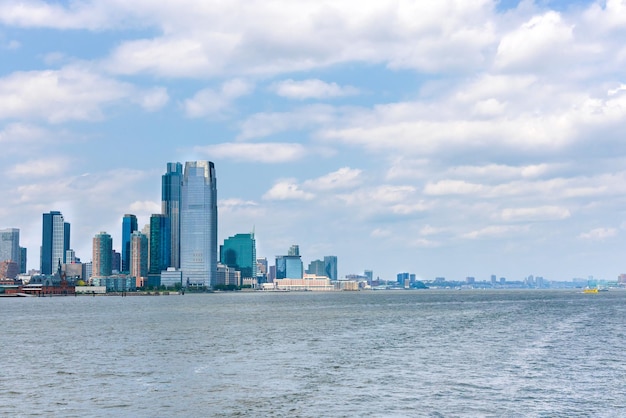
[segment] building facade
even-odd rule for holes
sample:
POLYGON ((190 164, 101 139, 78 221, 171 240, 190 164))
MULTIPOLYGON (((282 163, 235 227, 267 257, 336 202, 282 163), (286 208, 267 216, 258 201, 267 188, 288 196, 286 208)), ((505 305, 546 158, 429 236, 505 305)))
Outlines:
POLYGON ((330 279, 331 281, 335 281, 338 279, 337 274, 337 257, 335 256, 325 256, 324 259, 324 275, 330 279))
POLYGON ((112 273, 112 257, 113 253, 112 246, 112 239, 110 235, 105 232, 101 232, 93 238, 92 275, 102 277, 110 276, 112 273))
POLYGON ((124 214, 122 221, 122 236, 121 259, 121 272, 126 273, 130 272, 130 258, 131 234, 138 229, 137 219, 135 215, 131 214, 124 214))
POLYGON ((217 265, 217 192, 215 170, 214 163, 207 161, 185 162, 185 165, 181 193, 180 228, 180 261, 184 285, 206 286, 210 287, 216 283, 217 265))
POLYGON ((136 278, 136 283, 137 287, 143 287, 143 286, 148 274, 148 262, 149 256, 148 243, 148 239, 145 235, 138 231, 134 231, 131 235, 130 244, 130 275, 136 278))
POLYGON ((11 261, 17 263, 19 267, 21 263, 21 253, 19 244, 19 240, 20 230, 16 228, 9 228, 0 230, 0 262, 5 261, 11 261))
POLYGON ((168 267, 180 268, 180 218, 181 192, 183 177, 182 163, 175 163, 167 163, 167 171, 162 177, 162 214, 166 215, 170 221, 170 261, 168 267))
POLYGON ((45 275, 49 275, 56 271, 59 264, 65 263, 65 253, 70 247, 70 224, 64 221, 63 215, 58 210, 43 214, 41 255, 40 272, 45 275))
POLYGON ((220 262, 227 266, 235 269, 240 272, 242 278, 256 278, 257 272, 256 247, 254 233, 248 234, 237 234, 226 239, 220 249, 220 262))
POLYGON ((160 214, 152 214, 150 220, 149 261, 148 275, 160 275, 161 271, 166 270, 170 262, 170 220, 166 215, 160 214))

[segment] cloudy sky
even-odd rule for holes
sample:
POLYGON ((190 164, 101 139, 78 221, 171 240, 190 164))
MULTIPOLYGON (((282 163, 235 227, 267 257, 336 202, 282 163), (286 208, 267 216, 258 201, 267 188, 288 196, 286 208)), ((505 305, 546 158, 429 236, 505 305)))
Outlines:
POLYGON ((160 210, 160 184, 167 162, 206 159, 216 164, 219 202, 219 239, 256 229, 258 256, 272 258, 298 243, 305 263, 325 255, 338 255, 340 276, 369 269, 384 279, 406 270, 422 278, 488 279, 491 274, 517 280, 531 274, 561 281, 590 275, 611 280, 626 269, 626 1, 477 0, 471 1, 308 1, 78 0, 72 1, 0 0, 0 159, 2 168, 0 228, 21 228, 21 244, 28 248, 29 268, 38 268, 42 213, 59 209, 72 226, 71 245, 83 261, 91 261, 91 240, 98 231, 110 232, 119 251, 122 214, 135 213, 141 226, 160 210))

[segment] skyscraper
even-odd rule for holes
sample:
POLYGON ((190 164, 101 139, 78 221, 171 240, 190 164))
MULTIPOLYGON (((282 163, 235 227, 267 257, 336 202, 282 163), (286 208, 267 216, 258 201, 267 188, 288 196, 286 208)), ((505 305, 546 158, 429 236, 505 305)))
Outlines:
POLYGON ((324 259, 324 275, 328 277, 330 280, 335 281, 337 280, 337 257, 335 256, 325 256, 324 259))
POLYGON ((241 278, 256 278, 257 272, 256 248, 254 234, 237 234, 226 239, 220 249, 220 262, 229 267, 234 268, 241 273, 241 278))
POLYGON ((180 268, 180 218, 181 196, 181 191, 183 176, 182 164, 178 162, 174 163, 171 162, 167 164, 167 171, 162 177, 162 214, 166 215, 170 220, 170 244, 171 246, 169 267, 180 268))
POLYGON ((9 228, 0 230, 0 262, 5 261, 12 261, 20 265, 21 254, 19 243, 19 236, 20 230, 16 228, 9 228))
POLYGON ((170 259, 170 220, 166 215, 160 214, 153 214, 150 219, 149 260, 149 267, 148 271, 149 275, 160 276, 161 271, 166 270, 169 265, 170 259))
POLYGON ((145 235, 138 231, 134 231, 131 235, 130 246, 130 272, 131 276, 135 277, 137 285, 141 287, 148 275, 148 239, 145 235))
POLYGON ((217 194, 215 170, 213 162, 205 161, 185 162, 184 174, 181 191, 180 230, 180 262, 183 275, 183 284, 210 286, 216 283, 217 263, 217 194))
POLYGON ((125 214, 122 221, 122 236, 121 259, 121 272, 126 273, 130 272, 130 248, 131 234, 138 229, 136 216, 132 214, 125 214))
POLYGON ((70 224, 64 221, 63 215, 58 210, 43 214, 42 231, 41 259, 40 270, 42 274, 51 274, 56 271, 59 263, 65 263, 65 253, 70 247, 70 224))
POLYGON ((93 246, 92 271, 92 275, 98 277, 110 276, 112 273, 112 257, 113 253, 112 246, 112 239, 110 235, 105 232, 101 232, 93 238, 93 246))

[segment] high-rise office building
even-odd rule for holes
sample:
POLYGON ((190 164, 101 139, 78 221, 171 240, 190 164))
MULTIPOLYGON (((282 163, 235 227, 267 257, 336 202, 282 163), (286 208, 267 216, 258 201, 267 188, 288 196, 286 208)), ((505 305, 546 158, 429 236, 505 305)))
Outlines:
POLYGON ((130 270, 130 248, 131 234, 138 230, 137 220, 136 216, 132 214, 125 214, 122 221, 122 236, 121 259, 121 273, 128 273, 130 270))
POLYGON ((324 259, 324 275, 330 279, 330 280, 335 281, 337 280, 337 257, 335 256, 325 256, 324 259))
POLYGON ((217 263, 217 195, 215 168, 213 163, 208 161, 185 162, 185 165, 181 192, 180 229, 180 262, 183 275, 183 284, 198 285, 211 287, 216 283, 217 263))
POLYGON ((256 278, 257 273, 256 247, 254 233, 248 234, 237 234, 226 239, 220 249, 220 262, 225 265, 241 272, 241 278, 256 278))
POLYGON ((326 275, 325 270, 325 265, 323 260, 314 260, 310 262, 308 267, 306 271, 307 274, 313 274, 317 276, 324 276, 326 275))
POLYGON ((20 230, 16 228, 9 228, 0 230, 0 262, 5 261, 11 261, 17 263, 18 267, 20 266, 21 254, 19 243, 19 238, 20 230))
POLYGON ((141 287, 148 275, 148 240, 147 236, 138 231, 134 231, 131 235, 130 246, 130 275, 136 278, 138 285, 141 287))
POLYGON ((43 214, 42 231, 41 261, 40 266, 41 274, 51 274, 57 271, 58 265, 65 263, 65 253, 70 247, 70 224, 64 221, 63 215, 58 210, 43 214))
POLYGON ((180 219, 181 191, 183 176, 182 164, 177 162, 173 163, 171 162, 167 164, 167 171, 162 177, 162 214, 166 215, 170 220, 170 258, 169 267, 180 268, 180 219))
POLYGON ((20 273, 26 273, 27 269, 27 248, 23 247, 20 247, 20 273))
POLYGON ((301 279, 303 276, 303 267, 300 255, 285 255, 281 256, 276 256, 276 279, 301 279))
POLYGON ((289 256, 299 256, 299 245, 294 244, 289 248, 288 253, 289 256))
POLYGON ((155 276, 160 275, 161 271, 166 270, 170 262, 170 219, 166 215, 160 214, 152 214, 150 220, 149 259, 149 264, 148 273, 155 276))
POLYGON ((93 238, 92 276, 101 277, 110 276, 112 273, 112 259, 113 253, 111 236, 105 232, 101 232, 93 238))

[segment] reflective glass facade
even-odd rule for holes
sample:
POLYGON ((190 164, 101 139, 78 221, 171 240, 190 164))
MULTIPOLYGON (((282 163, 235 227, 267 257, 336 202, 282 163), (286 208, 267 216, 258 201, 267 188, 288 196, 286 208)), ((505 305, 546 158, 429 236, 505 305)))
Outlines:
POLYGON ((183 176, 182 163, 167 163, 167 171, 162 177, 162 213, 170 218, 170 267, 180 268, 180 214, 181 192, 183 176))
POLYGON ((256 248, 254 234, 238 234, 228 238, 220 248, 220 262, 225 265, 241 272, 241 278, 252 278, 257 276, 256 248))
POLYGON ((161 271, 166 270, 169 265, 170 259, 170 220, 166 215, 160 214, 153 214, 150 219, 150 235, 149 246, 150 250, 149 265, 149 269, 148 273, 152 275, 160 275, 161 271))
POLYGON ((136 216, 131 214, 127 214, 123 216, 122 225, 122 238, 121 261, 121 272, 126 273, 130 272, 130 261, 131 257, 130 253, 131 239, 131 234, 138 230, 137 220, 136 216))
POLYGON ((217 195, 215 169, 214 164, 208 161, 185 162, 183 181, 181 190, 180 233, 180 259, 184 285, 198 285, 210 287, 216 283, 217 265, 217 195))
POLYGON ((93 238, 93 245, 92 276, 102 277, 109 276, 112 274, 112 259, 113 253, 111 236, 105 232, 101 232, 93 238))
POLYGON ((40 270, 42 274, 51 274, 56 271, 59 263, 65 263, 65 253, 70 247, 70 224, 65 222, 61 213, 57 211, 50 211, 52 212, 43 214, 42 231, 41 261, 40 270))
POLYGON ((20 230, 16 228, 10 228, 6 229, 0 230, 0 262, 5 261, 11 261, 16 262, 19 267, 21 258, 20 256, 19 235, 20 230))

